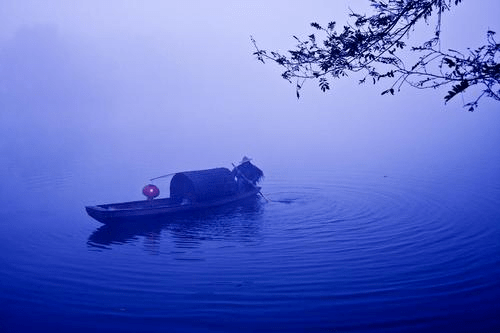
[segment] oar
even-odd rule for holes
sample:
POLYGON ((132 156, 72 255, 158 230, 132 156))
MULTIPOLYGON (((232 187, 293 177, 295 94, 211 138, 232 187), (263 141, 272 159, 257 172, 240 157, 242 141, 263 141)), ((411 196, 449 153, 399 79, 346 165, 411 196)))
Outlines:
POLYGON ((268 199, 259 189, 259 193, 266 201, 271 202, 274 200, 268 199))

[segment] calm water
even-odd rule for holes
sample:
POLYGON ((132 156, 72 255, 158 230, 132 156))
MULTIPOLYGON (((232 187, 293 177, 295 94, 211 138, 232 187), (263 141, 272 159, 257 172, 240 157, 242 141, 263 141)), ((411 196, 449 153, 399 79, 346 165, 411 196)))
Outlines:
MULTIPOLYGON (((265 170, 264 192, 271 202, 262 199, 235 206, 153 222, 143 226, 106 227, 86 216, 83 205, 109 202, 122 188, 108 195, 87 177, 85 185, 78 174, 64 171, 6 177, 1 194, 3 202, 0 217, 0 332, 49 331, 84 332, 251 332, 263 331, 384 332, 500 332, 500 178, 493 172, 475 174, 467 170, 385 172, 370 170, 357 171, 327 168, 305 171, 265 170)), ((124 200, 138 198, 125 192, 120 194, 124 200)))

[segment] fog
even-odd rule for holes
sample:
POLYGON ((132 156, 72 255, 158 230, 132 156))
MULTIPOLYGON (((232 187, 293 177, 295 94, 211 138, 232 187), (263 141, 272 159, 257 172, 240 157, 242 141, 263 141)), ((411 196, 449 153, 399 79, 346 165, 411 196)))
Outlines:
MULTIPOLYGON (((499 171, 500 115, 498 102, 484 100, 476 113, 467 113, 460 95, 445 106, 446 90, 420 91, 406 87, 394 96, 380 96, 386 85, 358 85, 356 78, 333 81, 331 91, 323 94, 312 81, 305 84, 298 101, 293 86, 282 79, 280 68, 272 64, 262 65, 252 54, 251 34, 262 48, 286 51, 294 46, 292 35, 305 36, 313 32, 308 23, 346 22, 349 8, 366 11, 368 1, 316 1, 307 2, 281 1, 185 1, 179 2, 141 1, 3 1, 0 5, 0 151, 3 157, 2 178, 63 177, 69 174, 82 179, 82 183, 120 183, 124 190, 136 189, 148 178, 180 170, 227 166, 246 155, 254 158, 256 163, 276 177, 280 171, 302 168, 362 167, 388 173, 396 169, 420 170, 465 168, 492 175, 499 171)), ((443 18, 443 46, 460 49, 482 45, 487 29, 500 31, 497 14, 500 10, 498 1, 465 2, 443 18)), ((420 32, 427 33, 433 29, 430 21, 428 26, 422 23, 420 32)))

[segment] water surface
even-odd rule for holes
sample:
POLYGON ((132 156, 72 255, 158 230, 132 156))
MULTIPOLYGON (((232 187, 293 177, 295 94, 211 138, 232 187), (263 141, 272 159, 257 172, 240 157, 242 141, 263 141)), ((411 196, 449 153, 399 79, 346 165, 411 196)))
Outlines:
POLYGON ((413 331, 493 332, 499 330, 500 266, 500 183, 493 173, 483 173, 473 176, 466 169, 420 172, 408 169, 386 173, 373 169, 356 170, 323 167, 306 171, 276 168, 268 170, 263 186, 268 201, 262 198, 239 205, 122 227, 104 226, 86 215, 83 206, 117 194, 95 191, 95 199, 88 192, 80 193, 76 189, 99 187, 93 184, 82 185, 80 176, 72 171, 16 177, 6 181, 12 188, 3 190, 4 205, 0 225, 0 320, 2 332, 38 331, 149 332, 169 331, 184 332, 259 331, 390 332, 413 331))

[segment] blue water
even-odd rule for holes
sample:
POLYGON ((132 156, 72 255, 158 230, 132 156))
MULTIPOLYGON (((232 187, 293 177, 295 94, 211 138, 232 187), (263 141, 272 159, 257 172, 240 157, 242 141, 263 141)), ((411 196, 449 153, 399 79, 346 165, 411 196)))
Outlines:
POLYGON ((127 227, 106 227, 86 215, 83 205, 109 202, 105 198, 137 199, 118 186, 115 192, 98 191, 98 176, 93 185, 91 177, 82 178, 77 174, 65 171, 7 177, 1 192, 3 202, 0 217, 0 332, 9 332, 412 332, 500 332, 500 178, 493 172, 472 174, 469 170, 420 170, 411 167, 385 173, 368 167, 362 170, 323 167, 302 171, 276 167, 267 170, 262 190, 270 202, 262 198, 239 205, 127 227))

